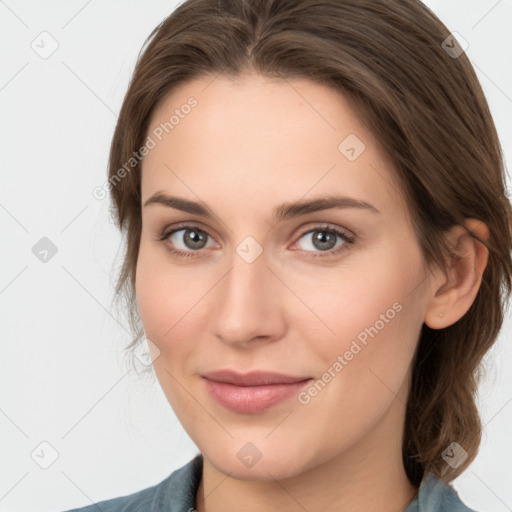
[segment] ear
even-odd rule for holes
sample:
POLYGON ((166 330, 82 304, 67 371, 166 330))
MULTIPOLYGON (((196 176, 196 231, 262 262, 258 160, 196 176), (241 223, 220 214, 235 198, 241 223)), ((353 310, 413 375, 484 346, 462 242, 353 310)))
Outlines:
MULTIPOLYGON (((463 226, 458 225, 453 227, 447 234, 449 244, 452 248, 445 275, 438 267, 432 278, 431 284, 432 294, 427 305, 424 321, 430 328, 441 329, 451 325, 458 321, 470 308, 477 294, 488 259, 488 250, 486 246, 471 236, 463 226)), ((465 224, 468 230, 472 232, 482 240, 487 242, 489 238, 489 228, 482 222, 475 219, 466 219, 465 224)))

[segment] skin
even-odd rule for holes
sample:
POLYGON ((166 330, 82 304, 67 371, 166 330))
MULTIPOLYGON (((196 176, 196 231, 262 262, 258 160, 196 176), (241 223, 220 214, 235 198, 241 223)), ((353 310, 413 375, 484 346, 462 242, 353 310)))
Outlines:
MULTIPOLYGON (((304 79, 273 80, 249 73, 234 80, 227 77, 202 77, 174 89, 152 114, 148 135, 193 95, 199 103, 144 157, 141 189, 142 205, 157 191, 203 203, 214 215, 210 219, 159 204, 142 207, 142 231, 136 277, 136 296, 146 336, 160 351, 153 364, 157 378, 178 419, 204 456, 203 476, 197 495, 197 511, 244 510, 322 511, 335 510, 394 512, 404 510, 417 491, 406 476, 401 457, 402 431, 413 357, 423 322, 437 329, 454 323, 468 310, 476 295, 488 252, 458 225, 448 235, 462 258, 454 261, 447 274, 425 265, 391 161, 351 107, 349 100, 334 90, 304 79), (293 397, 261 413, 230 412, 210 397, 200 373, 229 368, 242 373, 263 370, 320 379, 366 327, 373 326, 394 304, 402 307, 350 361, 306 404, 293 397), (361 208, 332 208, 274 222, 271 211, 280 204, 331 195, 342 195, 371 203, 380 213, 361 208), (182 221, 208 233, 203 249, 189 244, 182 230, 160 242, 157 237, 182 221), (315 229, 325 234, 325 223, 354 237, 353 245, 338 237, 327 249, 312 243, 315 229), (337 147, 351 133, 366 145, 364 151, 352 162, 337 147), (251 235, 263 252, 250 264, 237 253, 237 247, 251 235), (243 464, 236 454, 250 441, 262 456, 251 468, 243 464), (168 250, 173 247, 193 253, 194 257, 179 257, 168 250)), ((469 218, 466 224, 485 240, 488 231, 481 222, 469 218)))

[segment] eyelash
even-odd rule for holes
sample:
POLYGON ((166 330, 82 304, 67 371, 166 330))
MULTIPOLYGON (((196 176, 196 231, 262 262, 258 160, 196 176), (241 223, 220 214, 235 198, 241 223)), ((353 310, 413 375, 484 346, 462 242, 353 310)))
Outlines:
MULTIPOLYGON (((348 249, 347 245, 349 246, 355 243, 355 237, 347 235, 345 232, 331 226, 323 225, 307 230, 300 235, 297 240, 299 240, 307 234, 317 231, 333 233, 341 238, 345 243, 336 249, 332 249, 328 251, 314 251, 309 257, 313 258, 334 256, 348 249)), ((165 229, 161 234, 157 236, 157 241, 165 243, 171 235, 179 231, 188 230, 196 230, 201 232, 212 238, 214 238, 205 229, 193 224, 183 224, 181 225, 175 226, 171 229, 165 229)), ((199 257, 201 250, 194 251, 192 250, 188 251, 167 247, 167 250, 178 257, 199 257)), ((309 253, 312 251, 305 251, 309 253)))

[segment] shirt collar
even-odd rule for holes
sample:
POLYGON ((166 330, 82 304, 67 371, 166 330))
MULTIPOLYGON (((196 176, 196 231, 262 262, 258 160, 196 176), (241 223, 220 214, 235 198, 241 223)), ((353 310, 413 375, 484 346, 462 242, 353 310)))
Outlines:
MULTIPOLYGON (((199 454, 182 468, 173 472, 159 487, 154 499, 151 512, 161 512, 165 511, 180 512, 194 512, 197 493, 202 476, 203 462, 203 455, 199 454)), ((440 512, 447 510, 454 512, 476 512, 464 505, 453 488, 448 484, 441 480, 431 473, 426 473, 423 478, 417 495, 406 508, 403 512, 440 512)))

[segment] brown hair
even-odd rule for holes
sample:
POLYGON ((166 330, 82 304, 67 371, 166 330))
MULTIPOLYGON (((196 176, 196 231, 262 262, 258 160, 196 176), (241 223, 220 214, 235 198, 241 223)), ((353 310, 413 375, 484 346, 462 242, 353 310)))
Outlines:
POLYGON ((116 298, 123 290, 135 338, 127 349, 133 348, 143 336, 135 296, 135 276, 141 231, 140 161, 127 174, 118 172, 144 144, 152 111, 174 87, 201 76, 221 74, 233 77, 250 70, 267 77, 307 78, 335 88, 351 100, 363 120, 389 154, 403 187, 425 261, 445 267, 444 231, 455 225, 463 225, 466 218, 478 218, 490 228, 489 258, 476 299, 467 313, 454 325, 435 331, 424 324, 417 349, 404 425, 403 460, 407 474, 414 486, 419 484, 426 470, 449 482, 461 473, 477 455, 482 428, 474 397, 481 372, 481 359, 498 337, 511 288, 512 212, 506 193, 501 147, 486 100, 470 62, 440 20, 418 0, 186 0, 155 28, 145 41, 121 109, 112 142, 109 165, 109 181, 115 221, 127 237, 124 258, 116 289, 116 298), (467 458, 458 468, 452 468, 442 459, 442 452, 455 441, 469 453, 467 458))

